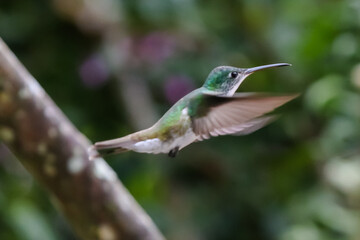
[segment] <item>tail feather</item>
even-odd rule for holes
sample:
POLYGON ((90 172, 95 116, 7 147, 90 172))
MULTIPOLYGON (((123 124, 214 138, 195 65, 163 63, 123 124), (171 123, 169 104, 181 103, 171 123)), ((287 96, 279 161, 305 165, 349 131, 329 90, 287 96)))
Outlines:
POLYGON ((125 137, 121 138, 110 140, 100 142, 96 142, 93 146, 90 147, 89 151, 89 155, 90 159, 93 159, 98 157, 102 157, 110 155, 112 155, 124 152, 131 150, 130 147, 134 142, 128 137, 125 137))

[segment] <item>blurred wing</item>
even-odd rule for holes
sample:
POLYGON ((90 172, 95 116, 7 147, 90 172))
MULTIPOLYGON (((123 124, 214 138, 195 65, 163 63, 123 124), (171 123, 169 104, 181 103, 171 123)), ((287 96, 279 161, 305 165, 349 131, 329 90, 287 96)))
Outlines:
POLYGON ((260 117, 298 96, 296 95, 274 96, 267 96, 263 94, 239 94, 232 97, 222 97, 207 95, 197 103, 197 111, 190 111, 192 114, 192 126, 194 133, 198 136, 198 140, 208 139, 208 137, 229 134, 245 135, 257 130, 264 126, 273 119, 270 117, 260 117))
POLYGON ((269 116, 268 116, 256 118, 248 122, 239 125, 240 130, 234 133, 232 133, 232 135, 239 136, 246 135, 252 133, 256 131, 277 119, 277 115, 271 115, 269 116))

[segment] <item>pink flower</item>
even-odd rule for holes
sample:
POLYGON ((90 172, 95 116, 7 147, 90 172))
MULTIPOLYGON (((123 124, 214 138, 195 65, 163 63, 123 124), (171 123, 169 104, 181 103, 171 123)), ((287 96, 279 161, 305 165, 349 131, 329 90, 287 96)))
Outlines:
POLYGON ((164 90, 166 98, 172 105, 188 93, 192 91, 194 88, 194 84, 193 84, 191 79, 185 76, 177 75, 173 76, 170 76, 166 81, 164 90))
POLYGON ((106 64, 102 58, 96 55, 93 55, 84 61, 81 65, 79 70, 79 74, 84 85, 89 88, 95 88, 101 86, 108 80, 109 76, 109 72, 108 68, 106 64))
POLYGON ((173 55, 175 48, 176 43, 174 38, 166 33, 155 32, 146 36, 139 42, 138 49, 138 53, 141 58, 150 63, 158 64, 162 62, 173 55))

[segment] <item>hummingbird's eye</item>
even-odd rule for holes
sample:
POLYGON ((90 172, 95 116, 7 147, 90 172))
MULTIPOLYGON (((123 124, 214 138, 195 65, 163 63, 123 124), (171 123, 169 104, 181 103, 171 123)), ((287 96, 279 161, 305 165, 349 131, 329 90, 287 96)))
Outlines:
POLYGON ((238 76, 238 72, 234 71, 229 74, 231 78, 236 78, 238 76))

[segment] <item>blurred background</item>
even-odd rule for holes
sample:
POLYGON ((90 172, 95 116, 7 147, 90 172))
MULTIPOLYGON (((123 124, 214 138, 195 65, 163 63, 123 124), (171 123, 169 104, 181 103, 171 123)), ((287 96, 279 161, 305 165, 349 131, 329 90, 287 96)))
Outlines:
MULTIPOLYGON (((211 70, 220 65, 247 67, 279 62, 290 62, 292 67, 268 70, 254 74, 244 82, 238 91, 251 91, 285 93, 300 92, 302 96, 280 109, 281 117, 274 123, 248 136, 240 137, 224 136, 193 144, 181 151, 174 160, 164 155, 151 155, 128 152, 107 159, 125 185, 168 239, 179 240, 225 239, 304 240, 360 239, 360 1, 356 0, 272 0, 231 0, 227 1, 203 0, 101 0, 61 0, 45 1, 13 0, 0 2, 0 35, 76 127, 93 142, 122 136, 151 125, 176 101, 191 90, 201 86, 211 70)), ((76 239, 63 217, 54 208, 48 195, 31 177, 4 145, 0 145, 0 240, 45 240, 76 239)))

